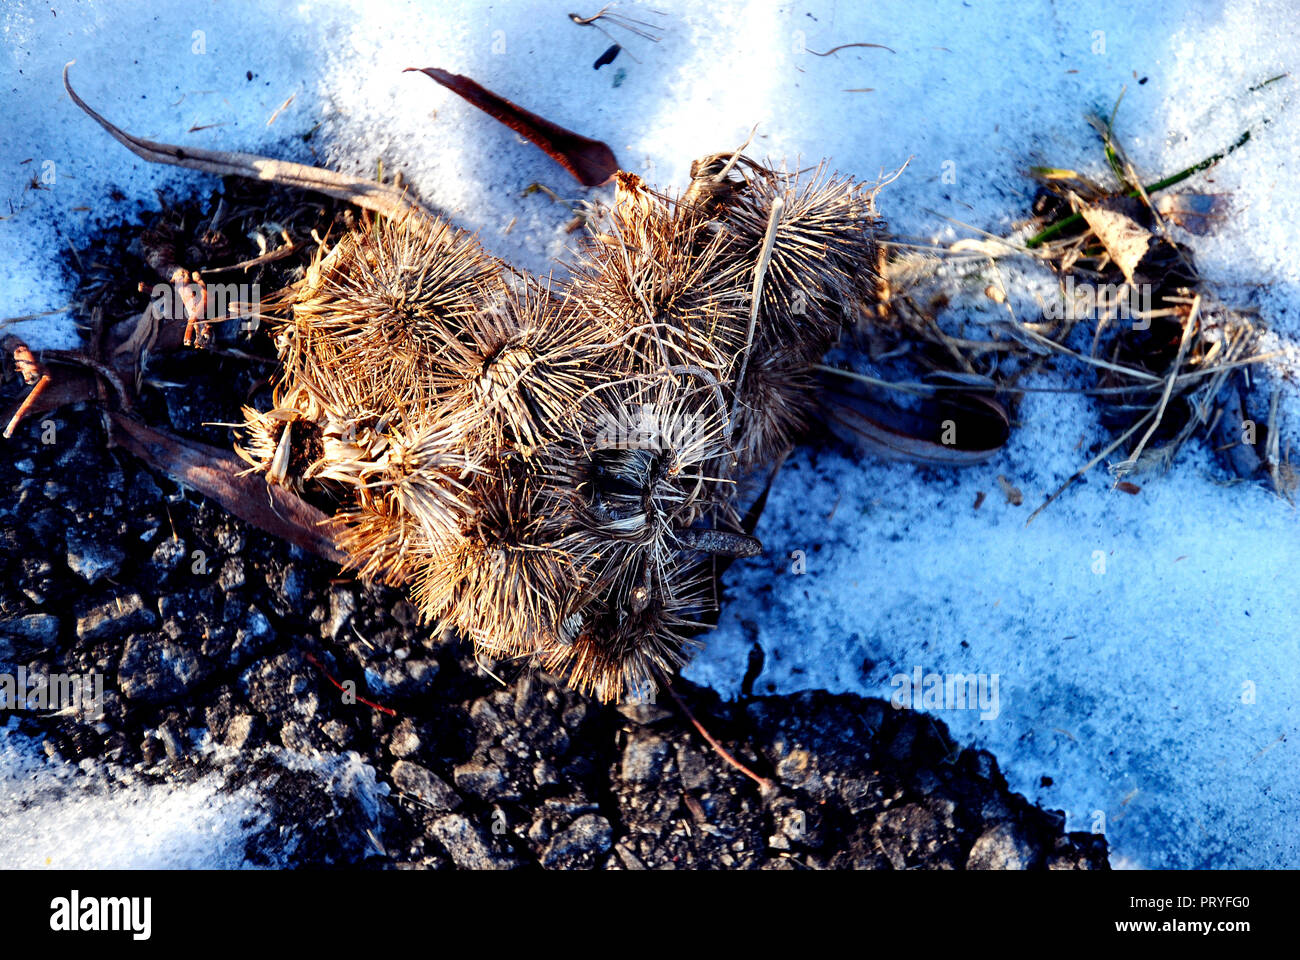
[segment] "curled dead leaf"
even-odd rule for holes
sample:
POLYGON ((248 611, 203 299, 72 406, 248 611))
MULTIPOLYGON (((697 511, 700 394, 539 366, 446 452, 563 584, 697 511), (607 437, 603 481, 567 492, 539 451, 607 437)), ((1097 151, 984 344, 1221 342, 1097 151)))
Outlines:
POLYGON ((128 149, 149 162, 170 164, 224 176, 231 175, 274 182, 286 186, 323 193, 390 217, 399 217, 415 212, 432 215, 431 211, 419 204, 397 185, 362 179, 314 167, 246 153, 208 150, 194 147, 184 147, 152 141, 126 133, 92 109, 71 87, 68 77, 69 69, 76 61, 71 61, 64 67, 63 82, 67 93, 74 103, 128 149))
POLYGON ((406 72, 421 72, 496 119, 537 146, 558 163, 585 187, 599 186, 609 181, 618 170, 618 163, 611 149, 605 143, 582 136, 549 121, 519 106, 482 86, 470 78, 433 67, 427 68, 407 68, 406 72))
POLYGON ((1112 197, 1083 207, 1080 211, 1083 218, 1129 283, 1159 283, 1179 262, 1179 250, 1167 240, 1154 234, 1137 221, 1142 209, 1140 201, 1130 197, 1112 197))
POLYGON ((328 516, 282 487, 266 483, 262 476, 248 473, 246 465, 230 451, 186 439, 117 413, 109 413, 113 437, 116 442, 149 465, 214 500, 227 511, 271 534, 341 565, 347 558, 333 538, 328 516))
POLYGON ((957 466, 981 463, 992 457, 1008 441, 1010 421, 1006 409, 994 399, 974 393, 952 392, 924 402, 914 409, 906 409, 877 400, 856 384, 823 381, 819 396, 827 425, 838 437, 858 449, 884 459, 957 466))

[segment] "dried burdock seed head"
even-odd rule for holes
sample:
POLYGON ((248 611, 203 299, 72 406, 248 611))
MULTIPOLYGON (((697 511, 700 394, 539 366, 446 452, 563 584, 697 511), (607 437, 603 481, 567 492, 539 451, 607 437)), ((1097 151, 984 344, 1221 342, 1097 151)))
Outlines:
POLYGON ((459 538, 454 541, 442 537, 435 545, 426 540, 424 530, 413 518, 387 499, 380 498, 366 501, 360 505, 340 510, 333 515, 338 545, 349 555, 349 567, 364 579, 400 586, 412 580, 433 555, 454 551, 460 547, 459 538))
POLYGON ((455 362, 456 380, 446 382, 447 408, 463 414, 489 446, 512 444, 529 456, 576 420, 581 403, 604 377, 603 365, 609 350, 598 327, 587 323, 570 298, 553 292, 550 284, 526 281, 504 288, 465 323, 461 350, 455 362))
POLYGON ((740 152, 735 152, 712 154, 693 161, 690 169, 691 183, 681 199, 684 204, 695 207, 708 214, 712 214, 731 203, 746 190, 752 176, 770 174, 768 170, 740 152))
POLYGON ((477 542, 469 545, 459 559, 466 571, 460 585, 460 595, 447 618, 465 638, 471 640, 479 650, 495 658, 530 656, 554 643, 560 610, 573 586, 569 578, 569 568, 561 554, 547 547, 492 545, 477 542))
POLYGON ((733 487, 729 474, 736 461, 729 443, 725 403, 719 388, 707 378, 684 374, 668 374, 638 382, 612 384, 604 397, 609 406, 589 420, 579 448, 570 459, 571 521, 561 545, 601 602, 621 608, 632 591, 643 585, 652 589, 678 565, 683 551, 682 532, 703 521, 710 525, 726 514, 733 487))
POLYGON ((685 648, 695 642, 689 638, 703 626, 697 619, 713 607, 711 581, 698 566, 679 565, 671 569, 666 577, 650 584, 640 583, 624 594, 620 602, 594 603, 566 618, 561 636, 541 654, 544 668, 563 676, 575 689, 593 694, 602 700, 645 700, 686 661, 685 648))
POLYGON ((748 303, 740 270, 723 257, 729 239, 711 228, 709 221, 684 206, 667 204, 645 192, 623 207, 633 218, 625 224, 617 214, 601 225, 601 231, 586 246, 584 259, 574 265, 574 296, 590 321, 622 345, 615 355, 623 372, 656 372, 678 366, 697 366, 724 377, 744 339, 748 303))
POLYGON ((332 407, 322 407, 316 422, 320 430, 321 454, 305 473, 302 480, 333 486, 341 495, 356 494, 385 469, 389 451, 388 418, 351 409, 343 410, 332 407))
POLYGON ((706 371, 688 370, 619 384, 599 396, 608 405, 588 421, 583 443, 587 461, 590 502, 615 516, 625 513, 646 513, 648 522, 690 525, 705 505, 730 495, 730 474, 735 463, 725 398, 719 386, 706 371))
POLYGON ((489 475, 489 468, 466 446, 464 435, 458 424, 430 416, 425 422, 399 435, 392 435, 384 458, 375 476, 367 478, 366 493, 372 497, 381 496, 394 512, 409 518, 421 532, 424 541, 435 552, 444 543, 458 543, 463 529, 472 519, 477 509, 475 481, 489 475))
POLYGON ((760 342, 804 351, 809 357, 818 357, 835 342, 846 323, 852 320, 860 304, 873 296, 878 263, 876 238, 879 227, 874 211, 874 188, 819 169, 808 178, 772 173, 751 177, 745 190, 719 214, 736 241, 730 251, 737 264, 749 264, 751 276, 768 231, 776 197, 782 200, 760 302, 760 342))
POLYGON ((470 235, 425 217, 413 216, 399 220, 383 219, 366 228, 336 256, 326 257, 293 303, 293 324, 302 332, 305 362, 326 378, 346 378, 368 384, 373 381, 371 401, 407 406, 436 400, 431 382, 457 344, 466 323, 501 287, 500 267, 470 235))
POLYGON ((246 420, 241 428, 241 442, 234 445, 236 454, 250 464, 252 470, 264 474, 268 483, 278 484, 300 492, 303 488, 304 475, 322 454, 320 427, 296 409, 278 407, 266 413, 245 406, 242 411, 246 420))
POLYGON ((473 510, 462 523, 461 536, 446 549, 433 549, 424 557, 414 578, 414 598, 425 619, 451 624, 492 655, 531 653, 553 639, 560 611, 574 587, 567 557, 553 544, 558 518, 535 511, 538 498, 534 481, 525 475, 528 468, 520 463, 497 462, 492 469, 475 475, 467 493, 473 510))
POLYGON ((769 463, 792 445, 796 437, 808 424, 816 407, 817 382, 803 351, 777 349, 758 353, 747 368, 737 407, 736 444, 740 462, 746 469, 769 463))
POLYGON ((621 226, 623 235, 630 242, 648 243, 650 224, 666 215, 666 208, 662 198, 649 189, 637 174, 621 171, 615 176, 615 196, 612 215, 621 226))
POLYGON ((717 608, 710 556, 751 557, 762 545, 740 532, 735 478, 783 452, 807 420, 815 387, 810 366, 831 343, 872 278, 877 255, 870 191, 844 179, 817 174, 807 181, 776 174, 736 152, 699 161, 687 196, 677 200, 654 192, 632 174, 619 174, 615 201, 584 246, 570 282, 508 280, 472 239, 434 221, 382 221, 346 235, 284 300, 292 313, 279 335, 283 376, 271 414, 248 412, 244 456, 276 482, 314 485, 335 493, 338 539, 362 577, 408 584, 424 621, 457 631, 493 658, 535 658, 603 699, 644 696, 679 666, 703 615, 717 608))

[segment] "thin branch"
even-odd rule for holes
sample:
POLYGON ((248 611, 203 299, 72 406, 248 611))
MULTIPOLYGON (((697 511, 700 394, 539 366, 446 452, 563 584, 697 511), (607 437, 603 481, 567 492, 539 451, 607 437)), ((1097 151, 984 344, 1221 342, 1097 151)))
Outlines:
POLYGON ((433 213, 396 186, 353 177, 319 168, 246 153, 219 151, 177 146, 148 140, 126 133, 95 111, 73 90, 68 79, 69 69, 76 61, 70 61, 63 69, 64 87, 71 99, 115 139, 146 161, 180 166, 222 176, 232 175, 271 182, 288 187, 322 193, 357 205, 388 217, 398 218, 415 213, 432 217, 433 213))

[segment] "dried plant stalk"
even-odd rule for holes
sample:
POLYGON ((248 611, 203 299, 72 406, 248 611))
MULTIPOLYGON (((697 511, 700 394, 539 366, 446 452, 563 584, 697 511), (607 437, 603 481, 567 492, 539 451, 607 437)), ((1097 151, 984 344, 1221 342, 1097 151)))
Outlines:
POLYGON ((395 185, 366 180, 314 167, 251 154, 183 147, 152 141, 126 133, 91 108, 71 87, 67 74, 75 60, 65 65, 63 72, 64 87, 72 101, 129 150, 149 162, 175 165, 223 176, 233 175, 274 182, 289 187, 319 192, 389 217, 399 217, 414 212, 433 217, 433 213, 413 199, 403 190, 395 185))

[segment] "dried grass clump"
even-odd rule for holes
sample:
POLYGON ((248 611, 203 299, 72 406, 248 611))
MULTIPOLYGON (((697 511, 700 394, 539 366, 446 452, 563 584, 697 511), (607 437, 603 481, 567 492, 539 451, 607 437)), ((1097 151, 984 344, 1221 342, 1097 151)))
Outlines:
POLYGON ((247 411, 241 455, 272 482, 333 494, 339 542, 360 576, 408 586, 426 624, 456 630, 488 658, 533 660, 605 700, 647 696, 680 665, 716 601, 716 559, 754 555, 762 547, 743 531, 735 499, 738 478, 787 450, 808 416, 815 383, 810 369, 869 297, 877 257, 871 189, 819 171, 809 180, 783 175, 740 157, 697 163, 692 188, 678 199, 652 192, 634 175, 620 173, 614 203, 596 216, 565 281, 509 277, 471 238, 423 215, 376 220, 343 237, 276 304, 282 376, 271 412, 247 411))

